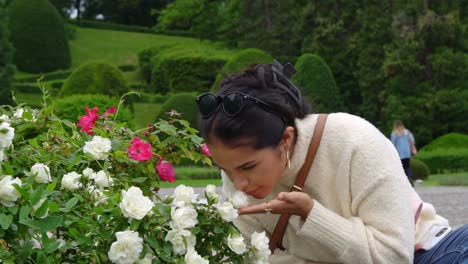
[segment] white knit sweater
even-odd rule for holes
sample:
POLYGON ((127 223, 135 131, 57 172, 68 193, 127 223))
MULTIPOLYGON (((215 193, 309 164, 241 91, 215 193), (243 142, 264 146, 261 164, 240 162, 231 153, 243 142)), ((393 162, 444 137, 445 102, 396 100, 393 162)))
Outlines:
MULTIPOLYGON (((291 216, 282 244, 288 251, 276 250, 270 258, 270 263, 412 263, 415 244, 434 223, 447 223, 445 219, 436 215, 433 206, 425 204, 416 228, 415 228, 411 197, 415 194, 404 173, 399 156, 391 142, 370 123, 358 117, 342 113, 329 115, 317 154, 304 186, 303 190, 314 199, 314 206, 306 220, 302 221, 299 216, 291 216)), ((260 203, 274 198, 279 192, 289 191, 305 159, 318 115, 310 115, 301 120, 296 120, 298 136, 291 160, 291 168, 286 170, 279 183, 269 196, 261 200, 250 197, 250 203, 260 203)), ((280 216, 272 214, 241 215, 235 223, 249 242, 252 231, 266 231, 270 236, 280 216)), ((232 188, 228 178, 223 175, 224 188, 232 188)))

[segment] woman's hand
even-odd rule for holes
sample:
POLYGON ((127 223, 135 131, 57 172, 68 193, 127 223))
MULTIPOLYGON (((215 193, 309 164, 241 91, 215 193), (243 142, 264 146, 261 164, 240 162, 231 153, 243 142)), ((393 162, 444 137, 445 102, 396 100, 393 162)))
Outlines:
POLYGON ((276 199, 271 200, 268 202, 254 205, 250 205, 239 209, 239 215, 246 214, 266 213, 269 209, 271 213, 278 214, 288 214, 301 216, 304 221, 313 207, 313 200, 308 194, 300 192, 282 192, 277 195, 276 199))

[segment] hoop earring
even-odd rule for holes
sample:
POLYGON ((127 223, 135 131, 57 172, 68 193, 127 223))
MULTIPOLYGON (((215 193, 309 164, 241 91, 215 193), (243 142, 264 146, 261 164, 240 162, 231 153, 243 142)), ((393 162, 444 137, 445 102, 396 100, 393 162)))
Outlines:
POLYGON ((289 150, 286 151, 287 166, 290 170, 291 167, 291 163, 289 155, 289 150))

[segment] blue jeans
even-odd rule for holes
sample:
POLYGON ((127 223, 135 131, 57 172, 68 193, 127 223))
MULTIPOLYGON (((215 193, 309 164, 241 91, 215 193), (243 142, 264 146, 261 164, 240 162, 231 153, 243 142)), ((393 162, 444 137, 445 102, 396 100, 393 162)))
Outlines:
POLYGON ((435 246, 428 251, 420 250, 415 252, 414 259, 414 264, 468 264, 468 225, 464 225, 456 230, 452 231, 435 246))

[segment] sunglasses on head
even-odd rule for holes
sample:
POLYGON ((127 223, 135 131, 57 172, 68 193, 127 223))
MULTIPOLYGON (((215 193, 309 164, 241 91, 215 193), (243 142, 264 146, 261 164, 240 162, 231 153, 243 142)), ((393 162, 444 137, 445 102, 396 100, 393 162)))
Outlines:
POLYGON ((218 96, 214 94, 210 93, 205 93, 197 97, 196 100, 198 107, 200 113, 203 118, 208 118, 212 115, 217 111, 220 104, 222 105, 222 109, 226 115, 226 116, 233 117, 239 114, 244 108, 247 103, 251 102, 261 107, 267 111, 277 114, 280 116, 277 112, 273 110, 271 106, 259 99, 243 93, 239 92, 231 92, 223 96, 218 96))

